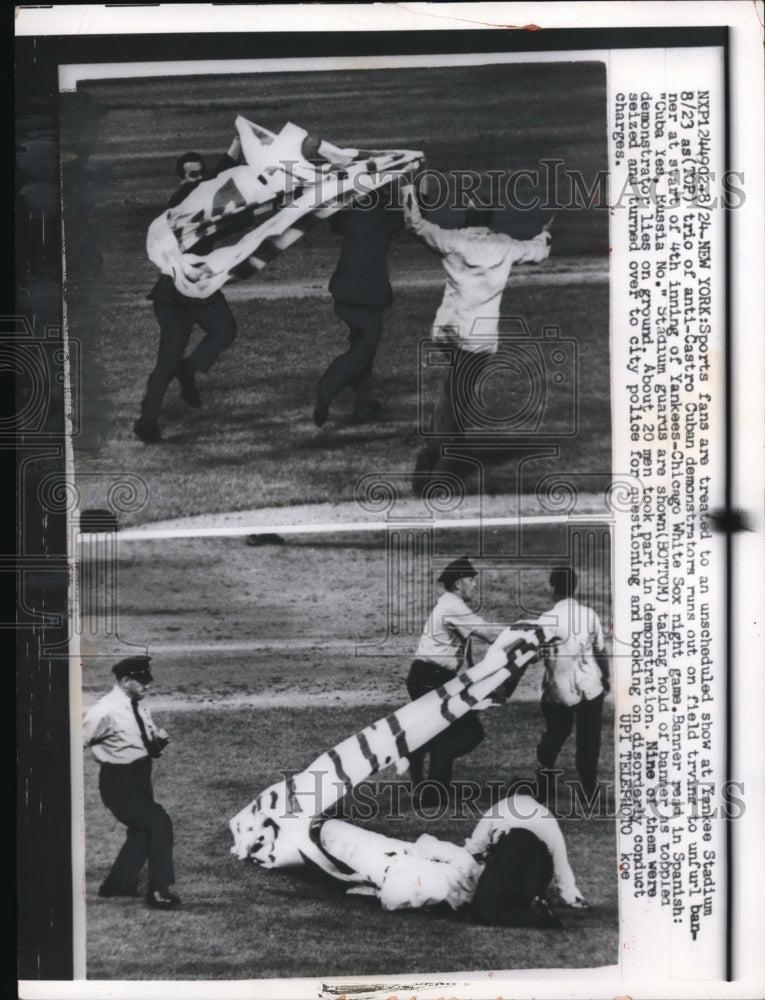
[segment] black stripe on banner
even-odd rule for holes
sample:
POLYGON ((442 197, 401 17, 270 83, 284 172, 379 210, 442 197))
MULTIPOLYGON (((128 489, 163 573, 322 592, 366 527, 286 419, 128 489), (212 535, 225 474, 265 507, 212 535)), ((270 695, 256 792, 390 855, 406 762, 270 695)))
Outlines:
MULTIPOLYGON (((321 830, 326 820, 323 819, 318 822, 314 821, 309 829, 309 838, 316 847, 340 873, 348 875, 353 875, 356 871, 345 862, 337 858, 330 853, 321 842, 321 830)), ((316 861, 308 858, 301 850, 300 853, 302 857, 311 864, 316 864, 316 861)))
POLYGON ((280 209, 274 198, 267 202, 247 205, 244 209, 220 218, 212 218, 204 221, 199 225, 192 227, 185 223, 173 231, 182 252, 192 252, 201 239, 212 239, 216 244, 242 232, 253 230, 253 223, 257 222, 258 226, 263 225, 278 214, 280 209))
POLYGON ((321 218, 316 216, 313 210, 290 225, 289 229, 299 231, 304 234, 312 229, 321 218))
POLYGON ((378 758, 372 751, 366 738, 363 733, 358 733, 358 737, 359 746, 364 757, 368 762, 373 772, 378 771, 380 766, 378 758))
POLYGON ((465 691, 461 695, 461 700, 472 709, 474 705, 478 703, 479 699, 465 691))
POLYGON ((395 741, 399 758, 408 757, 410 752, 407 744, 407 740, 399 721, 397 714, 394 713, 384 719, 387 724, 395 741))
POLYGON ((450 712, 449 703, 450 698, 445 691, 445 687, 440 687, 436 689, 442 699, 440 713, 450 724, 455 721, 460 717, 450 712))
POLYGON ((266 238, 259 246, 257 252, 257 257, 266 264, 273 260, 281 251, 271 240, 270 238, 266 238))
POLYGON ((340 756, 334 748, 327 752, 330 759, 334 765, 337 775, 343 783, 349 793, 353 789, 353 784, 349 776, 345 771, 340 756))

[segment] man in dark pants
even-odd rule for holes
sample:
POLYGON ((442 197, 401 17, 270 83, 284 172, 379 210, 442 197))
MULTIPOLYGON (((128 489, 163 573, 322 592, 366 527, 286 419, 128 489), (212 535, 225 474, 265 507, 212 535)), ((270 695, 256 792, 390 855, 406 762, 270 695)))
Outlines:
POLYGON ((441 457, 442 445, 460 442, 468 434, 478 435, 493 428, 483 410, 481 385, 494 373, 507 380, 507 359, 500 354, 499 321, 502 297, 513 267, 524 262, 541 262, 549 256, 551 218, 533 239, 517 240, 492 228, 493 212, 475 208, 467 209, 463 228, 447 230, 422 217, 413 186, 406 185, 401 188, 405 225, 416 237, 441 257, 446 279, 444 294, 432 327, 432 340, 447 348, 450 365, 446 379, 434 404, 427 438, 416 459, 413 482, 414 493, 423 494, 434 471, 452 471, 453 460, 441 457))
POLYGON ((541 708, 546 726, 537 747, 537 757, 541 766, 539 774, 540 794, 550 802, 553 798, 548 773, 553 767, 561 749, 576 723, 576 767, 585 793, 589 799, 596 789, 601 737, 602 711, 605 694, 610 690, 609 667, 600 620, 594 611, 574 599, 577 583, 576 573, 572 569, 561 567, 552 570, 549 580, 555 602, 554 607, 537 621, 545 633, 546 644, 544 648, 545 670, 542 689, 541 708))
POLYGON ((149 666, 149 657, 133 657, 121 661, 111 668, 116 680, 114 687, 87 712, 84 719, 84 745, 100 763, 99 788, 103 803, 127 829, 126 839, 109 873, 98 890, 101 897, 138 896, 137 883, 144 864, 148 861, 148 889, 146 899, 150 907, 162 910, 174 909, 180 905, 181 899, 169 890, 175 879, 173 860, 173 826, 170 816, 154 799, 151 778, 152 759, 158 758, 168 742, 167 734, 155 724, 148 709, 139 705, 153 679, 149 666))
MULTIPOLYGON (((490 625, 467 605, 474 595, 477 574, 469 558, 460 558, 448 564, 437 580, 444 585, 444 593, 434 607, 425 625, 407 680, 407 689, 412 701, 444 684, 461 670, 472 665, 470 641, 474 635, 490 644, 502 630, 501 626, 490 625)), ((453 761, 473 750, 483 739, 484 731, 476 713, 470 710, 409 757, 411 782, 414 788, 423 781, 424 757, 429 754, 428 784, 422 789, 421 800, 424 805, 437 804, 448 790, 452 777, 453 761)))
MULTIPOLYGON (((162 440, 157 421, 167 388, 174 377, 179 381, 182 399, 191 407, 200 407, 201 400, 196 382, 196 373, 208 371, 223 350, 233 342, 237 333, 235 320, 221 290, 202 300, 185 296, 176 288, 170 275, 163 273, 149 293, 160 328, 160 339, 156 365, 148 380, 139 418, 134 425, 135 434, 146 443, 155 443, 162 440), (205 336, 185 359, 184 352, 196 323, 205 331, 205 336)), ((177 206, 205 179, 206 168, 203 157, 190 151, 178 158, 175 169, 182 182, 167 204, 168 209, 177 206)), ((236 165, 240 150, 240 141, 237 137, 217 165, 212 177, 236 165)), ((213 249, 214 239, 208 236, 195 244, 188 252, 203 256, 213 249)))
POLYGON ((382 405, 371 397, 373 364, 383 327, 383 313, 392 303, 393 297, 387 269, 387 257, 393 232, 403 227, 403 222, 385 202, 390 198, 389 190, 371 192, 368 198, 370 205, 359 205, 338 212, 331 219, 332 230, 343 237, 340 259, 329 284, 329 289, 334 299, 334 313, 349 326, 349 349, 331 363, 319 380, 313 418, 316 426, 322 426, 327 420, 331 403, 344 388, 349 387, 355 392, 354 421, 363 423, 374 419, 382 405))

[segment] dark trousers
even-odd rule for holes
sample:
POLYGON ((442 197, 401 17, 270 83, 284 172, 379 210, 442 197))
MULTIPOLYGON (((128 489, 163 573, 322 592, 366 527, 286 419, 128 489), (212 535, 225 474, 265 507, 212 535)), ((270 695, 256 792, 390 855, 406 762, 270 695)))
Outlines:
MULTIPOLYGON (((442 445, 456 442, 473 434, 481 435, 486 429, 481 396, 481 381, 493 362, 495 355, 487 353, 477 353, 455 348, 452 364, 433 407, 429 430, 430 434, 418 457, 417 472, 431 471, 440 460, 442 445)), ((449 462, 441 459, 441 467, 449 462)))
POLYGON ((237 333, 235 319, 223 295, 217 294, 206 300, 200 300, 198 305, 171 306, 160 302, 154 302, 154 310, 160 327, 159 346, 155 367, 148 379, 146 391, 141 408, 141 420, 153 423, 157 421, 166 391, 183 356, 193 329, 196 323, 205 331, 205 335, 189 356, 188 360, 196 371, 207 372, 223 350, 233 342, 237 333))
POLYGON ((576 767, 584 790, 588 797, 595 791, 601 738, 602 713, 604 696, 602 694, 591 700, 583 700, 575 706, 568 707, 542 697, 541 708, 545 721, 545 728, 537 748, 537 759, 544 769, 552 768, 562 747, 576 723, 576 767))
POLYGON ((318 393, 322 401, 328 404, 346 387, 350 387, 356 393, 356 408, 362 407, 368 402, 371 394, 373 363, 382 332, 384 307, 359 305, 336 301, 334 308, 336 315, 349 325, 349 349, 332 362, 321 377, 318 384, 318 393))
POLYGON ((472 904, 472 916, 475 921, 482 924, 510 926, 529 926, 537 923, 538 917, 531 908, 532 901, 543 894, 552 880, 553 866, 550 852, 542 841, 527 829, 513 828, 501 837, 493 847, 484 870, 479 878, 472 904))
MULTIPOLYGON (((412 782, 416 784, 424 778, 424 756, 429 753, 428 779, 445 786, 452 780, 453 761, 475 749, 484 738, 484 731, 476 713, 468 712, 420 748, 409 755, 412 782)), ((407 688, 410 698, 414 700, 442 685, 455 676, 453 671, 429 661, 414 660, 407 679, 407 688)))
POLYGON ((175 882, 173 862, 173 827, 171 819, 164 809, 154 799, 151 778, 151 759, 146 758, 127 765, 100 764, 99 789, 103 803, 127 829, 126 839, 104 883, 105 887, 115 892, 124 893, 134 892, 143 866, 148 861, 149 889, 166 888, 175 882))

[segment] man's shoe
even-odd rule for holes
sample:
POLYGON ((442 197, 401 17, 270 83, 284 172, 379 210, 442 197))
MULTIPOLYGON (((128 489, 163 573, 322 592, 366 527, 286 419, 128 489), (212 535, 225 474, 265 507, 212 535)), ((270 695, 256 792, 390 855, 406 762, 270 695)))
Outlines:
POLYGON ((531 925, 541 929, 563 929, 563 924, 560 918, 550 906, 547 900, 543 897, 535 897, 530 904, 531 918, 531 925))
POLYGON ((103 883, 98 890, 98 895, 103 898, 126 897, 136 898, 139 894, 136 889, 128 890, 121 890, 113 888, 103 883))
POLYGON ((317 396, 317 400, 313 412, 313 421, 316 426, 319 427, 323 426, 327 421, 329 413, 329 404, 319 396, 317 396))
POLYGON ((153 422, 139 420, 134 423, 133 428, 135 434, 145 443, 149 444, 162 442, 162 438, 157 424, 153 422))
POLYGON ((166 889, 155 889, 149 891, 146 898, 148 905, 152 908, 165 910, 177 908, 181 905, 181 901, 179 897, 166 889))
POLYGON ((197 408, 201 406, 202 402, 196 382, 194 367, 188 359, 182 359, 177 365, 174 373, 180 384, 180 393, 181 397, 190 407, 197 408))

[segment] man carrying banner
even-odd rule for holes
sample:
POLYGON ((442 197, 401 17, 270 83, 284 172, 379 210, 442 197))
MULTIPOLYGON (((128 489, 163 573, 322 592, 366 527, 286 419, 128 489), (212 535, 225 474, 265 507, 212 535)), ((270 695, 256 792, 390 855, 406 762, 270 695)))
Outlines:
POLYGON ((364 150, 338 147, 289 122, 276 134, 238 115, 235 121, 237 136, 213 178, 202 181, 203 161, 196 153, 179 159, 179 173, 185 183, 162 214, 152 221, 147 233, 146 253, 163 275, 152 293, 161 328, 160 357, 149 382, 136 432, 145 442, 160 440, 156 421, 164 392, 173 376, 180 380, 183 399, 192 406, 200 405, 194 374, 208 370, 222 349, 235 338, 236 326, 220 290, 229 281, 242 280, 259 272, 316 224, 353 204, 347 224, 342 266, 332 284, 332 295, 344 305, 339 313, 351 327, 351 350, 334 364, 322 385, 322 406, 313 417, 318 425, 325 422, 331 397, 347 383, 357 391, 357 417, 365 420, 374 409, 367 396, 372 362, 380 331, 380 312, 391 297, 385 261, 390 237, 390 223, 376 190, 416 170, 424 154, 411 150, 364 150), (187 359, 182 356, 194 322, 203 326, 207 335, 187 359), (360 192, 374 201, 369 212, 358 205, 360 192), (368 276, 357 273, 360 261, 369 271, 368 276), (233 159, 241 153, 241 165, 233 159))
POLYGON ((331 229, 343 237, 339 262, 328 287, 334 299, 334 312, 349 326, 349 349, 330 364, 319 380, 313 418, 316 425, 321 426, 326 422, 333 399, 347 386, 355 392, 354 422, 364 423, 375 419, 382 405, 371 397, 373 364, 382 331, 384 310, 390 307, 393 297, 387 269, 387 257, 393 232, 404 228, 400 215, 385 203, 390 200, 390 185, 367 195, 368 205, 356 205, 332 216, 331 229))
MULTIPOLYGON (((191 407, 200 407, 201 401, 196 381, 196 372, 208 372, 221 353, 236 337, 236 321, 220 289, 205 298, 191 298, 179 291, 170 274, 163 272, 149 293, 160 328, 159 348, 155 367, 149 377, 138 420, 134 423, 134 433, 147 444, 161 442, 158 418, 166 390, 174 377, 179 380, 181 397, 191 407), (195 323, 204 330, 205 336, 186 358, 184 354, 195 323)), ((178 158, 175 170, 182 182, 169 201, 167 207, 172 208, 184 201, 205 178, 205 162, 199 154, 190 151, 178 158)), ((241 150, 239 135, 221 158, 212 176, 235 166, 241 150)), ((201 256, 210 252, 214 244, 211 236, 199 240, 188 252, 201 256)))

